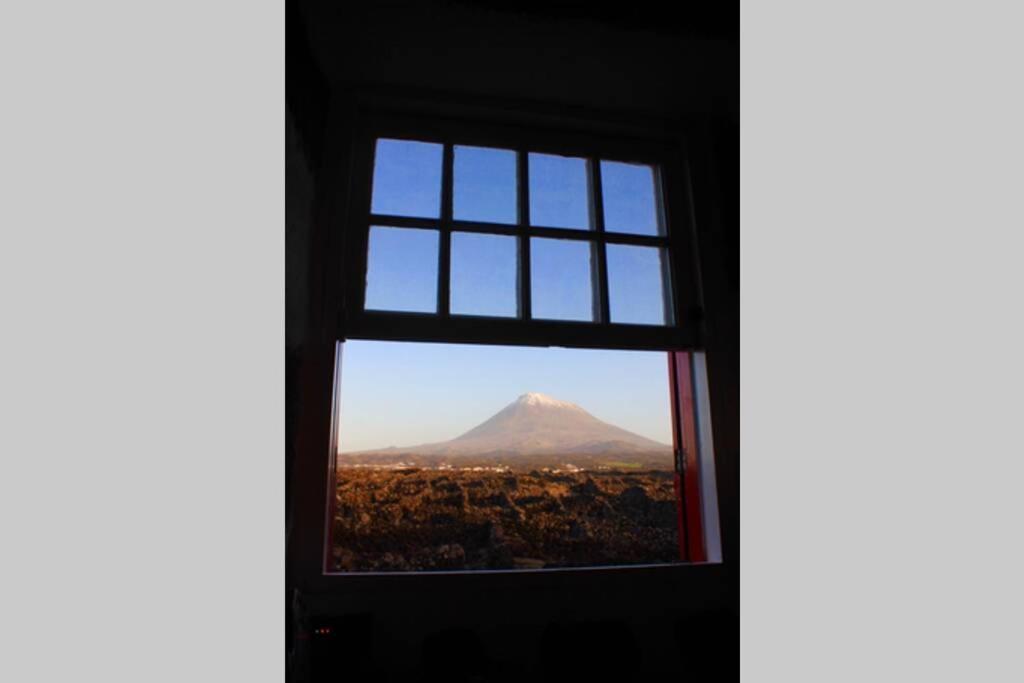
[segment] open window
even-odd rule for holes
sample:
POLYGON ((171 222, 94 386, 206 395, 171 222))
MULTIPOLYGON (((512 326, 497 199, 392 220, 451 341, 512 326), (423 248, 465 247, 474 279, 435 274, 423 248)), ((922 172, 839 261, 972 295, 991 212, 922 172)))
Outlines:
POLYGON ((326 573, 559 569, 698 562, 719 560, 709 417, 701 347, 699 278, 694 261, 685 156, 676 143, 541 129, 376 116, 361 125, 355 139, 347 221, 338 234, 343 266, 332 291, 339 317, 323 568, 326 573))

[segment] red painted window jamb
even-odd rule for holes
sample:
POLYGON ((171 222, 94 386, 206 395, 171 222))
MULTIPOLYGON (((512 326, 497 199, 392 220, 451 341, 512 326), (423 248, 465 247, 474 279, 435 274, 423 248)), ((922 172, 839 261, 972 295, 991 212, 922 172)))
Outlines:
POLYGON ((673 426, 673 447, 676 465, 675 483, 678 505, 680 559, 689 562, 706 562, 706 553, 704 543, 699 482, 699 467, 691 353, 684 351, 668 352, 673 426))

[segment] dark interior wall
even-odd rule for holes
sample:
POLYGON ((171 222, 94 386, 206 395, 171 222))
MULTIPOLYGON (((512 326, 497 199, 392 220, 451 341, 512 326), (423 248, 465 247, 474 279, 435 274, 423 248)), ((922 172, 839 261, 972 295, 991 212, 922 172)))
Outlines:
POLYGON ((708 373, 712 381, 709 389, 713 418, 713 435, 715 447, 724 555, 729 559, 728 570, 738 572, 740 554, 739 541, 739 494, 740 430, 739 419, 740 353, 739 286, 739 124, 730 117, 715 117, 708 132, 711 161, 711 185, 708 194, 711 199, 714 215, 709 218, 711 229, 703 247, 704 257, 703 279, 705 283, 709 314, 708 373))
POLYGON ((685 112, 738 111, 738 53, 735 42, 701 35, 694 29, 688 37, 680 19, 659 6, 648 3, 650 26, 623 25, 614 17, 592 17, 584 4, 573 14, 550 15, 523 4, 518 9, 494 9, 484 3, 380 2, 363 5, 335 3, 326 8, 309 2, 307 15, 312 51, 330 81, 336 85, 370 85, 384 87, 404 87, 568 105, 673 116, 685 112), (716 77, 724 69, 732 72, 730 80, 716 77))
MULTIPOLYGON (((295 488, 292 465, 305 407, 317 403, 299 373, 308 347, 324 330, 321 295, 330 208, 345 180, 345 165, 332 158, 346 134, 337 124, 352 92, 415 93, 437 98, 615 115, 659 122, 695 140, 695 199, 708 326, 708 363, 725 561, 724 565, 609 572, 600 571, 507 576, 353 577, 331 594, 302 591, 301 628, 288 630, 299 646, 291 678, 335 680, 343 670, 359 680, 396 680, 411 673, 449 680, 575 680, 582 676, 619 672, 622 680, 644 680, 650 672, 703 675, 696 680, 730 680, 737 671, 738 633, 739 350, 738 289, 738 26, 729 10, 671 17, 651 3, 632 3, 617 14, 578 3, 549 4, 436 2, 355 4, 300 2, 289 4, 287 32, 287 183, 288 512, 291 530, 294 508, 310 496, 295 488), (331 624, 331 634, 316 635, 308 628, 331 624)), ((289 613, 299 583, 289 570, 289 613)), ((294 546, 289 540, 289 567, 294 546)))
POLYGON ((311 257, 309 240, 313 203, 313 177, 308 157, 302 150, 299 133, 293 116, 290 111, 286 111, 286 194, 288 198, 286 205, 285 268, 289 280, 286 292, 286 346, 291 350, 298 345, 308 324, 309 286, 308 279, 298 275, 308 273, 308 263, 311 257))

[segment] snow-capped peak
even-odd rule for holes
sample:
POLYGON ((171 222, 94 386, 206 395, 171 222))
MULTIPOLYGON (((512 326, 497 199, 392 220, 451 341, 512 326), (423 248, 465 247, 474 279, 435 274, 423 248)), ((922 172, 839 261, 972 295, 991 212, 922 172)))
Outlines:
POLYGON ((518 397, 517 403, 534 406, 540 406, 566 408, 579 408, 575 404, 559 400, 544 394, 536 392, 529 392, 518 397))

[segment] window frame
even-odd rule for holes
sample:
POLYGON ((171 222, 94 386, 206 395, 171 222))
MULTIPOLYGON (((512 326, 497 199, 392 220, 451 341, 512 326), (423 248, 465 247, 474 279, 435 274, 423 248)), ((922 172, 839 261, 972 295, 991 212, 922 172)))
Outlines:
POLYGON ((487 123, 462 119, 373 112, 358 118, 351 144, 349 206, 342 229, 346 242, 340 267, 344 275, 335 296, 341 338, 503 344, 668 351, 701 347, 702 309, 688 168, 679 140, 638 138, 558 128, 487 123), (439 260, 436 313, 364 310, 368 239, 371 226, 438 230, 439 260), (516 237, 522 261, 518 286, 520 317, 507 318, 449 313, 451 232, 468 232, 516 237), (371 205, 374 152, 378 137, 443 144, 440 218, 416 218, 372 214, 371 205), (593 322, 531 318, 530 238, 567 239, 589 243, 594 251, 592 284, 595 313, 593 322), (514 150, 517 154, 517 224, 503 224, 453 219, 453 149, 458 145, 514 150), (530 152, 587 158, 592 226, 589 230, 529 225, 528 165, 530 152), (667 324, 659 325, 610 322, 606 247, 609 243, 663 248, 662 278, 667 324), (664 234, 655 236, 604 231, 600 161, 650 164, 655 167, 656 199, 664 234))
MULTIPOLYGON (((323 166, 317 186, 316 239, 312 248, 324 256, 314 259, 313 333, 302 364, 300 384, 306 396, 297 431, 295 489, 311 494, 296 497, 288 544, 288 572, 294 585, 323 599, 327 611, 350 599, 350 591, 383 586, 419 586, 450 590, 457 579, 519 587, 547 585, 553 574, 570 583, 589 574, 627 573, 637 577, 698 571, 702 563, 688 556, 681 563, 541 570, 501 570, 459 573, 337 573, 330 571, 338 397, 342 372, 340 351, 346 338, 668 351, 701 368, 691 379, 704 387, 696 392, 699 461, 675 444, 676 460, 691 466, 682 471, 681 486, 700 481, 703 524, 698 528, 692 515, 685 526, 700 531, 708 562, 723 562, 711 435, 710 379, 705 358, 707 345, 699 255, 695 178, 691 170, 691 153, 703 170, 700 144, 692 153, 683 133, 703 134, 699 122, 648 119, 538 105, 499 103, 358 90, 332 103, 328 119, 323 166), (532 321, 528 324, 496 318, 452 317, 443 326, 414 320, 423 314, 361 314, 362 298, 353 299, 351 279, 363 276, 366 266, 356 267, 368 236, 373 139, 384 137, 428 140, 458 130, 460 144, 501 147, 506 140, 528 145, 531 152, 586 155, 597 150, 608 160, 649 159, 659 163, 673 271, 675 328, 623 325, 601 327, 594 323, 532 321)), ((669 372, 673 416, 678 415, 679 373, 669 372)))

